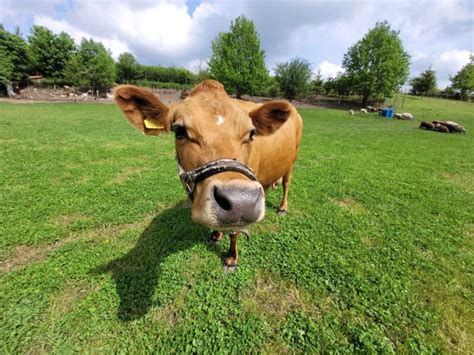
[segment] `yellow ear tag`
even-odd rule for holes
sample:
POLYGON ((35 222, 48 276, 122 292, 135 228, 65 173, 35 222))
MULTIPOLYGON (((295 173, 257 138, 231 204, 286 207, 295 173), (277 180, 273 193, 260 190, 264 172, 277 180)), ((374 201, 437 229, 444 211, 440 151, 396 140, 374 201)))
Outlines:
POLYGON ((144 120, 144 124, 147 129, 158 129, 163 130, 164 128, 164 126, 153 121, 147 118, 144 120))

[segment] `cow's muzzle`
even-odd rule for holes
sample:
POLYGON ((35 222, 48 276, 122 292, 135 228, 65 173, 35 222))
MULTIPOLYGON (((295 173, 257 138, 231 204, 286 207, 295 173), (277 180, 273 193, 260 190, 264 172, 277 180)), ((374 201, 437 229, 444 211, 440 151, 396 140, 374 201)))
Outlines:
POLYGON ((255 173, 246 165, 236 160, 230 159, 222 159, 210 162, 190 171, 185 171, 177 157, 178 173, 189 198, 193 201, 193 220, 199 223, 207 225, 213 228, 223 230, 245 226, 262 220, 265 212, 265 201, 263 187, 257 180, 255 173), (227 179, 214 179, 205 184, 205 188, 200 192, 199 196, 195 196, 196 185, 213 175, 230 172, 241 174, 243 178, 227 179))
POLYGON ((244 183, 235 181, 222 184, 216 182, 211 188, 212 194, 210 198, 217 224, 224 227, 229 226, 245 226, 249 224, 254 223, 262 219, 264 214, 264 194, 262 186, 260 184, 253 182, 244 183))

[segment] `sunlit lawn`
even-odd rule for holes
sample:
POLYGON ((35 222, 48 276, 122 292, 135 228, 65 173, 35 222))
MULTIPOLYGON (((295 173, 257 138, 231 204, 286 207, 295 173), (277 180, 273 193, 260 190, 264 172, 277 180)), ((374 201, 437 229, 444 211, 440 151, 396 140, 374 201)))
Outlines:
POLYGON ((375 115, 350 116, 345 110, 301 110, 305 122, 303 142, 293 179, 288 216, 281 218, 276 213, 282 191, 269 192, 265 222, 251 228, 251 238, 240 240, 240 266, 234 274, 222 273, 222 258, 229 240, 216 247, 207 243, 209 229, 191 223, 190 211, 176 173, 172 137, 144 137, 131 128, 114 105, 88 104, 0 104, 1 183, 0 266, 0 339, 2 352, 139 352, 153 350, 163 352, 305 352, 354 351, 373 352, 428 351, 471 351, 474 347, 473 313, 474 153, 474 105, 452 101, 407 97, 403 111, 414 112, 416 120, 407 122, 382 119, 375 115), (466 126, 466 136, 423 131, 416 128, 421 119, 451 119, 466 126))

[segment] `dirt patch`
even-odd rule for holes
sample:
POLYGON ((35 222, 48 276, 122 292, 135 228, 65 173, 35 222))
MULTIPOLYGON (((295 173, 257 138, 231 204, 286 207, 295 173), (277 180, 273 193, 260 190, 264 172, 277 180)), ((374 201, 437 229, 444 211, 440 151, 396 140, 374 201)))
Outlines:
POLYGON ((171 327, 175 325, 179 318, 179 310, 175 303, 174 302, 168 304, 163 307, 159 308, 155 308, 152 312, 152 318, 155 320, 160 321, 171 327))
MULTIPOLYGON (((74 281, 70 280, 64 286, 61 291, 51 296, 48 309, 41 313, 40 319, 36 319, 38 323, 35 326, 36 329, 40 329, 44 332, 53 331, 62 321, 62 317, 73 310, 78 304, 88 296, 97 291, 101 286, 103 282, 92 282, 89 280, 74 281)), ((45 354, 54 352, 54 344, 47 338, 34 339, 29 346, 28 354, 45 354)))
POLYGON ((263 233, 267 232, 270 233, 275 233, 280 231, 281 229, 279 225, 275 223, 258 223, 250 227, 249 232, 250 230, 250 234, 255 233, 263 233))
POLYGON ((108 142, 102 145, 104 148, 113 150, 118 149, 130 149, 130 144, 123 143, 121 142, 114 141, 112 142, 108 142))
POLYGON ((90 216, 85 215, 78 213, 74 212, 72 213, 66 214, 55 217, 50 220, 50 222, 56 225, 58 225, 62 227, 66 227, 71 224, 78 222, 86 222, 94 220, 94 218, 90 216))
POLYGON ((350 212, 355 214, 359 214, 364 212, 366 211, 365 207, 361 203, 350 197, 344 197, 346 198, 338 199, 331 199, 333 203, 337 204, 337 205, 346 210, 350 212))
MULTIPOLYGON (((181 319, 180 312, 185 306, 187 293, 189 292, 189 288, 185 286, 181 290, 177 296, 173 300, 161 307, 154 308, 151 313, 153 319, 162 323, 170 327, 172 327, 181 319)), ((188 282, 189 285, 193 282, 188 282)), ((188 277, 189 280, 189 274, 188 277)))
POLYGON ((50 306, 51 315, 56 319, 59 314, 59 316, 67 313, 73 309, 75 305, 100 287, 100 284, 93 284, 83 281, 78 284, 66 284, 62 291, 55 295, 52 300, 50 306))
POLYGON ((474 346, 474 340, 472 336, 474 333, 474 326, 472 321, 474 313, 472 310, 467 309, 465 304, 457 300, 446 302, 440 302, 435 299, 435 297, 431 297, 431 301, 440 314, 443 314, 441 325, 438 331, 438 336, 442 339, 448 353, 471 354, 474 346))
POLYGON ((365 246, 369 247, 373 247, 375 244, 375 238, 371 236, 363 236, 362 238, 361 236, 361 241, 365 246))
POLYGON ((14 251, 12 255, 8 258, 0 263, 0 272, 8 272, 13 270, 14 268, 19 267, 33 263, 43 260, 49 251, 55 250, 60 247, 59 242, 53 244, 36 247, 27 246, 25 245, 17 246, 14 251))
POLYGON ((314 309, 307 294, 299 289, 291 283, 278 280, 269 274, 264 273, 258 277, 252 289, 242 300, 243 307, 246 311, 266 317, 274 319, 285 319, 292 311, 300 310, 310 312, 314 309))
MULTIPOLYGON (((72 89, 54 88, 29 87, 22 90, 20 94, 15 99, 5 98, 0 98, 0 102, 8 102, 17 104, 32 103, 91 103, 114 104, 111 94, 95 97, 89 93, 81 92, 76 92, 72 89)), ((356 97, 350 97, 346 99, 339 97, 333 97, 319 95, 312 97, 308 97, 301 101, 295 99, 291 102, 297 109, 306 108, 314 109, 323 108, 331 108, 348 110, 350 109, 359 110, 360 106, 360 98, 356 97)), ((164 104, 170 105, 182 101, 182 94, 183 90, 171 89, 154 89, 146 88, 156 94, 164 104)), ((281 97, 268 97, 243 95, 241 100, 262 103, 274 100, 285 100, 281 97)), ((369 105, 376 106, 377 102, 368 102, 369 105)), ((230 96, 235 98, 235 94, 230 96)))
POLYGON ((128 167, 124 169, 117 175, 112 179, 107 182, 107 185, 111 185, 122 184, 128 180, 131 176, 144 172, 146 170, 143 168, 132 167, 128 167))
POLYGON ((466 225, 465 232, 466 230, 466 235, 470 238, 474 238, 474 224, 470 224, 466 225))
MULTIPOLYGON (((7 102, 15 104, 36 103, 90 103, 115 104, 110 94, 107 97, 103 95, 96 97, 89 93, 85 92, 75 92, 70 89, 66 90, 62 88, 48 88, 28 87, 23 89, 17 97, 13 98, 0 98, 0 102, 7 102)), ((181 101, 181 90, 169 89, 149 89, 157 95, 163 103, 170 104, 181 101)))
POLYGON ((146 218, 141 222, 116 225, 107 225, 98 227, 91 230, 71 235, 52 244, 32 246, 22 245, 16 247, 10 257, 0 263, 0 272, 9 272, 40 261, 44 260, 48 254, 59 249, 66 244, 79 241, 88 240, 99 241, 111 237, 116 237, 122 234, 128 230, 144 227, 149 223, 150 218, 146 218))
MULTIPOLYGON (((0 102, 7 102, 16 104, 33 103, 92 103, 115 104, 110 94, 106 98, 105 96, 95 97, 93 95, 81 92, 73 92, 59 88, 40 88, 28 87, 21 91, 20 95, 15 98, 0 98, 0 102)), ((147 88, 160 98, 162 102, 168 105, 182 101, 182 90, 172 89, 153 89, 147 88)), ((310 100, 305 102, 295 100, 291 103, 297 108, 316 108, 324 106, 321 100, 315 102, 310 100)), ((282 99, 276 98, 244 95, 241 100, 259 103, 263 103, 268 101, 282 99)), ((230 97, 235 97, 235 95, 230 97)))
POLYGON ((465 173, 443 173, 442 178, 455 185, 473 194, 474 190, 474 179, 472 175, 473 174, 465 173))
POLYGON ((13 185, 6 184, 5 187, 6 192, 11 193, 21 193, 26 191, 30 189, 30 186, 25 184, 19 184, 13 185))
POLYGON ((277 340, 266 343, 263 344, 261 348, 254 349, 250 353, 272 354, 287 354, 294 353, 294 351, 290 351, 290 350, 287 344, 281 338, 277 340))

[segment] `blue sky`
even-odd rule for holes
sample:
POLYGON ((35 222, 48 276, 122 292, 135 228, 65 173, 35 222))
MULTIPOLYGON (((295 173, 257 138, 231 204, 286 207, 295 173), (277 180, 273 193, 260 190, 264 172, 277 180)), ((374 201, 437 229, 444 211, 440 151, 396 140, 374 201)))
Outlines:
POLYGON ((388 20, 394 29, 399 30, 406 50, 411 56, 411 77, 431 66, 437 71, 439 87, 447 86, 449 75, 454 75, 469 59, 469 54, 474 51, 474 0, 388 1, 367 0, 361 1, 336 0, 332 1, 304 0, 126 0, 119 1, 103 0, 0 0, 0 21, 10 31, 17 24, 26 36, 33 24, 46 26, 55 32, 66 31, 78 42, 84 37, 100 40, 110 49, 116 58, 123 51, 131 51, 143 64, 176 65, 195 70, 205 66, 210 55, 212 39, 220 32, 228 30, 231 20, 242 14, 253 20, 260 35, 262 46, 266 53, 267 66, 271 69, 277 62, 296 57, 306 58, 312 65, 314 72, 320 70, 325 77, 334 76, 341 68, 342 57, 349 47, 363 36, 377 21, 388 20))

